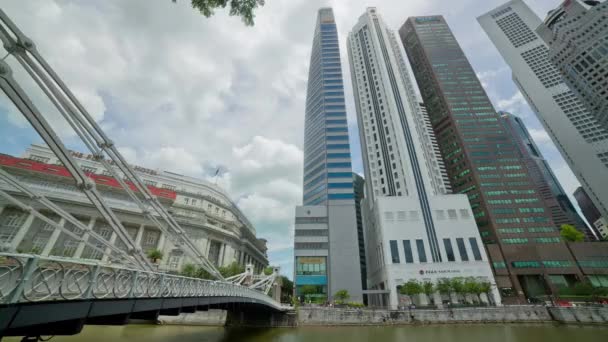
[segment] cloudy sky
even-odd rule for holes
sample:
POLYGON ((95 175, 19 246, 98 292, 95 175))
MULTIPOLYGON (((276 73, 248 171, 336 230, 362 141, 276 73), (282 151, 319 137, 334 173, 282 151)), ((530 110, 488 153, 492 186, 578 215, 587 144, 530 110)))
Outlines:
MULTIPOLYGON (((256 226, 259 235, 268 239, 271 263, 280 265, 291 277, 294 206, 301 204, 303 124, 307 74, 316 12, 319 7, 332 6, 336 15, 341 44, 351 139, 355 171, 362 173, 360 152, 345 45, 347 33, 367 6, 376 6, 392 29, 398 29, 408 16, 444 14, 497 109, 509 111, 523 118, 566 190, 572 192, 578 183, 512 82, 509 70, 476 21, 476 17, 506 1, 502 0, 416 0, 266 0, 266 6, 257 10, 255 27, 245 27, 239 18, 231 17, 221 10, 209 20, 191 8, 187 0, 115 0, 91 1, 63 0, 2 0, 2 8, 36 43, 38 48, 116 143, 129 161, 147 167, 164 169, 212 180, 217 166, 225 170, 216 182, 227 189, 256 226)), ((28 144, 42 141, 4 96, 0 93, 0 152, 20 155, 28 144)), ((53 119, 53 124, 71 148, 82 149, 63 122, 53 119)), ((541 17, 560 0, 526 0, 541 17)), ((18 68, 15 75, 29 90, 34 88, 18 68)), ((38 92, 32 97, 41 102, 41 108, 50 108, 38 92)), ((45 114, 54 119, 58 115, 49 109, 45 114)), ((16 68, 15 61, 9 56, 6 60, 16 68)))

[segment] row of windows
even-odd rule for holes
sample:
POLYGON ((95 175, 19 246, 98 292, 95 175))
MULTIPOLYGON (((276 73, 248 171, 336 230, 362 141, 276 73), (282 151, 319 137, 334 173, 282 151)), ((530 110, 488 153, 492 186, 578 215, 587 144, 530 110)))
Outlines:
POLYGON ((328 159, 333 158, 350 158, 350 153, 328 153, 327 156, 328 159))
POLYGON ((350 145, 348 144, 337 144, 333 145, 327 145, 327 149, 329 150, 342 149, 349 149, 350 145))
POLYGON ((347 182, 349 183, 329 183, 328 186, 329 189, 334 189, 353 188, 353 186, 352 182, 347 182))
MULTIPOLYGON (((404 258, 405 263, 414 263, 413 250, 410 240, 402 240, 405 259, 404 258)), ((397 240, 389 240, 392 263, 400 263, 400 255, 397 240)), ((456 238, 456 241, 461 261, 469 261, 469 256, 463 238, 456 238)), ((418 255, 418 259, 420 263, 427 262, 427 258, 423 239, 416 239, 416 247, 418 255)), ((452 246, 451 239, 445 237, 443 240, 447 258, 451 262, 457 261, 456 260, 452 246)), ((473 254, 473 258, 478 261, 482 260, 481 253, 476 238, 469 238, 470 247, 473 254)))
POLYGON ((563 260, 550 260, 546 261, 545 260, 541 261, 515 261, 511 263, 514 268, 539 268, 543 267, 552 268, 557 268, 572 267, 575 265, 571 261, 563 260))
MULTIPOLYGON (((352 193, 339 193, 335 194, 328 194, 328 199, 331 200, 339 200, 354 199, 354 194, 352 193)), ((351 182, 351 186, 352 188, 352 184, 351 182)))
POLYGON ((555 232, 557 228, 553 227, 533 227, 525 228, 517 227, 514 227, 510 228, 499 228, 498 231, 500 233, 505 234, 524 233, 526 228, 527 229, 529 233, 546 233, 555 232))
MULTIPOLYGON (((539 243, 558 243, 562 242, 561 238, 557 237, 542 237, 538 238, 533 238, 534 242, 539 243)), ((530 239, 526 238, 506 238, 501 240, 503 243, 508 244, 524 244, 528 243, 530 239)))

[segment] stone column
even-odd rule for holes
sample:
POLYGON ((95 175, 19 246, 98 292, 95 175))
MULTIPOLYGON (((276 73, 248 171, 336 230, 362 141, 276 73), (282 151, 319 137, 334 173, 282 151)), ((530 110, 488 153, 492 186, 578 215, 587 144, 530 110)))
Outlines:
POLYGON ((166 238, 165 234, 161 231, 159 237, 156 248, 162 251, 164 248, 166 238))
MULTIPOLYGON (((55 228, 52 233, 43 250, 41 254, 43 256, 48 256, 51 252, 56 244, 57 240, 61 233, 61 229, 55 228)), ((59 226, 64 227, 66 220, 62 217, 58 223, 59 226)))
POLYGON ((135 240, 135 246, 140 248, 142 247, 141 242, 142 239, 145 226, 144 224, 141 224, 138 229, 135 240))
POLYGON ((226 248, 226 244, 224 243, 222 243, 220 249, 218 260, 218 266, 224 266, 224 257, 226 248))
POLYGON ((91 217, 89 222, 87 226, 88 230, 84 232, 83 237, 82 235, 82 240, 78 245, 76 250, 73 256, 73 258, 81 258, 83 252, 85 247, 85 243, 86 243, 88 239, 90 234, 89 232, 93 229, 96 222, 96 218, 92 217, 91 217))
POLYGON ((209 252, 211 241, 210 237, 208 236, 207 235, 206 240, 205 249, 204 247, 203 252, 204 256, 208 258, 209 256, 209 252))
MULTIPOLYGON (((106 247, 104 251, 104 255, 102 257, 101 261, 104 262, 108 262, 111 251, 110 247, 106 247)), ((117 237, 117 235, 113 230, 112 232, 109 241, 110 244, 114 245, 116 241, 117 237)))
POLYGON ((18 230, 10 243, 9 250, 12 251, 16 251, 19 245, 23 239, 33 223, 35 219, 34 215, 30 213, 24 222, 18 230))

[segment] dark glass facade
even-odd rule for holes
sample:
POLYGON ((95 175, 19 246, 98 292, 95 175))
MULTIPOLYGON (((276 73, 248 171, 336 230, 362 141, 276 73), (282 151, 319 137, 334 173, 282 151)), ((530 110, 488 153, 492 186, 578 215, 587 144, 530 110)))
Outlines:
POLYGON ((581 210, 587 221, 591 224, 601 218, 601 213, 593 203, 591 199, 582 187, 578 187, 575 191, 573 195, 577 201, 581 210))
POLYGON ((497 283, 504 296, 514 296, 502 299, 506 302, 523 302, 524 296, 531 296, 539 286, 545 288, 548 294, 556 289, 542 279, 550 272, 572 274, 579 273, 567 248, 561 241, 559 232, 521 156, 516 143, 506 129, 490 101, 475 73, 447 24, 442 16, 410 17, 398 32, 406 51, 429 115, 454 193, 467 194, 481 235, 493 264, 497 283), (531 272, 528 268, 525 274, 538 273, 531 280, 518 271, 519 261, 534 261, 528 265, 540 265, 531 272), (543 267, 543 260, 567 260, 559 267, 543 267))
POLYGON ((556 226, 560 227, 564 224, 572 225, 585 234, 587 241, 595 241, 596 238, 590 227, 588 227, 576 211, 570 200, 530 135, 523 122, 520 118, 512 114, 505 112, 499 112, 500 117, 507 131, 516 143, 522 157, 528 168, 530 175, 536 184, 541 195, 545 201, 556 226))

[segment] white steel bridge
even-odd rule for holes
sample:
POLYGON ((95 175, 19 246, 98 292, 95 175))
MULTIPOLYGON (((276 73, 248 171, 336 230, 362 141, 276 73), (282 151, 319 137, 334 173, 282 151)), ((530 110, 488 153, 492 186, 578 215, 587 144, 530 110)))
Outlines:
POLYGON ((278 269, 274 269, 271 275, 255 274, 250 264, 244 273, 225 279, 215 266, 188 236, 185 230, 159 201, 119 152, 114 144, 39 52, 34 44, 11 20, 0 7, 0 37, 6 56, 0 60, 0 89, 23 115, 73 178, 75 187, 81 191, 111 229, 113 239, 102 236, 58 205, 0 167, 0 181, 11 188, 0 187, 0 198, 59 232, 104 256, 100 261, 18 253, 15 236, 0 242, 0 337, 20 335, 31 336, 78 333, 84 324, 123 324, 134 318, 155 319, 160 314, 174 314, 219 307, 235 312, 250 313, 257 316, 270 312, 283 312, 287 309, 268 295, 277 278, 278 269), (143 217, 194 262, 194 266, 209 274, 217 280, 206 280, 159 272, 132 237, 92 180, 82 169, 49 123, 46 114, 13 76, 13 66, 21 67, 69 125, 82 144, 107 173, 117 181, 143 217), (66 223, 87 234, 76 234, 66 223), (52 214, 57 220, 49 218, 48 212, 52 214), (8 64, 6 58, 10 58, 14 63, 8 64))

